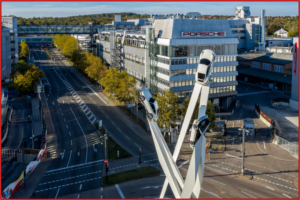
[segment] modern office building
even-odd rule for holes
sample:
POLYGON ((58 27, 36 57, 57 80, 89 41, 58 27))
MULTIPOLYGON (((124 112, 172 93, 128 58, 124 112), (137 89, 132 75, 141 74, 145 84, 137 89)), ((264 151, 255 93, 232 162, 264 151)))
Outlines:
MULTIPOLYGON (((125 70, 131 75, 135 76, 138 82, 137 88, 145 87, 149 88, 152 94, 168 89, 175 92, 178 96, 180 101, 191 95, 195 82, 194 77, 198 63, 200 53, 205 49, 210 49, 214 51, 216 55, 212 76, 212 80, 209 98, 219 100, 221 108, 226 108, 230 106, 233 97, 237 95, 236 88, 237 83, 236 78, 238 74, 236 67, 238 63, 236 59, 238 48, 251 49, 259 49, 260 42, 265 38, 261 34, 265 33, 261 18, 242 18, 241 15, 238 19, 230 20, 219 20, 185 19, 186 17, 182 15, 176 15, 176 17, 154 17, 149 19, 150 25, 146 24, 136 31, 120 30, 99 30, 99 36, 97 41, 97 55, 112 67, 116 67, 121 70, 125 70)), ((250 12, 244 16, 249 17, 250 12)))
POLYGON ((19 60, 18 52, 19 50, 18 39, 17 22, 17 18, 15 17, 3 17, 1 18, 2 22, 2 27, 3 27, 7 28, 10 32, 10 36, 11 50, 11 57, 12 61, 11 64, 13 64, 19 60))
POLYGON ((7 78, 8 78, 11 73, 11 63, 13 63, 14 62, 13 57, 11 54, 11 38, 9 29, 2 27, 2 49, 1 47, 2 53, 1 58, 2 64, 1 68, 2 72, 2 77, 1 77, 3 81, 7 78))
POLYGON ((290 103, 290 107, 291 107, 298 110, 299 109, 298 105, 299 97, 299 61, 298 63, 299 57, 299 41, 298 37, 297 37, 293 39, 293 56, 292 73, 292 89, 290 103))

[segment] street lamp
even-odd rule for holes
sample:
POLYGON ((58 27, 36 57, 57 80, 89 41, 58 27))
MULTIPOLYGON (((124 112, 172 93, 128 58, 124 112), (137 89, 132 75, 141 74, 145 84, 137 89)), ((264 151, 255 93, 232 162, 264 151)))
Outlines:
POLYGON ((239 128, 238 130, 243 132, 242 135, 242 139, 243 137, 242 142, 242 167, 241 172, 243 176, 244 174, 244 161, 245 157, 244 159, 245 151, 245 128, 239 128))

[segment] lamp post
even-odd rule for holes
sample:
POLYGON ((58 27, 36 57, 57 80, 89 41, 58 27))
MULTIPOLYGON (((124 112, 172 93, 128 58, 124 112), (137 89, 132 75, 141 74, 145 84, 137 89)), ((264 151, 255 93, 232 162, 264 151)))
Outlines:
POLYGON ((242 167, 241 172, 243 176, 244 174, 244 161, 245 157, 244 159, 245 151, 245 128, 241 128, 238 130, 243 131, 242 136, 242 167))

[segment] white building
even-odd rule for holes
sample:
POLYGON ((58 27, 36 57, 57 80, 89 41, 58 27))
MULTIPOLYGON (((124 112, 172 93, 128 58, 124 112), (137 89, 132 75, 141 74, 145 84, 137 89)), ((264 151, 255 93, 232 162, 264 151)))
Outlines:
POLYGON ((2 56, 2 64, 1 68, 2 72, 2 80, 8 78, 11 72, 11 66, 19 60, 18 51, 19 48, 18 43, 17 22, 17 18, 15 17, 2 17, 2 56))
POLYGON ((75 35, 70 35, 73 36, 78 42, 78 48, 79 46, 82 50, 90 52, 91 50, 90 46, 91 40, 90 35, 88 34, 73 34, 75 35))
POLYGON ((287 31, 282 28, 273 33, 275 34, 279 37, 288 37, 288 31, 287 31))
POLYGON ((298 37, 295 37, 293 40, 293 52, 292 77, 292 89, 290 103, 290 107, 291 107, 297 110, 299 109, 298 105, 299 101, 299 86, 298 88, 299 80, 299 67, 296 66, 299 66, 299 41, 298 37))
POLYGON ((14 62, 10 59, 12 59, 11 51, 11 47, 10 32, 8 28, 2 27, 2 49, 1 47, 2 53, 1 58, 2 64, 1 68, 2 72, 2 80, 4 80, 7 78, 8 78, 11 73, 11 63, 14 62))

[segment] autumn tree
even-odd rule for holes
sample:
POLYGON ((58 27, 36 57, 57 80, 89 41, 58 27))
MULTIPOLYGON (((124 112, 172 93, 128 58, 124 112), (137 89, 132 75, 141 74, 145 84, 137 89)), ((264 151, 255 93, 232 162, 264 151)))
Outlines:
POLYGON ((29 54, 29 48, 27 44, 24 39, 22 39, 20 44, 20 48, 21 50, 19 54, 21 60, 22 59, 26 59, 27 56, 28 58, 29 54))
POLYGON ((91 53, 87 53, 84 55, 88 55, 86 57, 86 62, 88 66, 85 70, 85 73, 91 78, 95 80, 99 83, 102 78, 104 78, 107 73, 107 68, 105 62, 102 61, 102 59, 96 56, 95 56, 91 53))
POLYGON ((22 93, 24 93, 28 92, 33 89, 36 85, 36 82, 40 80, 40 78, 44 78, 44 74, 42 70, 38 70, 38 67, 34 66, 36 65, 33 65, 23 74, 22 74, 19 72, 18 71, 15 75, 14 82, 16 86, 16 89, 22 93))
POLYGON ((13 63, 12 70, 12 74, 10 75, 14 76, 18 71, 19 73, 24 75, 25 74, 28 69, 29 71, 30 65, 23 60, 19 60, 19 61, 14 64, 13 63))
POLYGON ((165 126, 165 130, 164 135, 165 137, 166 131, 167 130, 171 128, 171 127, 175 125, 178 113, 178 108, 179 106, 177 102, 178 102, 178 97, 173 91, 167 90, 163 90, 162 94, 158 93, 157 92, 157 97, 154 97, 156 100, 159 106, 158 118, 157 123, 160 128, 161 128, 164 126, 165 126))
POLYGON ((85 70, 87 67, 87 59, 85 54, 83 50, 79 49, 78 50, 76 49, 72 54, 70 58, 70 60, 74 63, 76 68, 80 70, 85 70))
POLYGON ((77 40, 73 37, 69 36, 63 46, 63 49, 62 50, 65 56, 70 57, 72 57, 72 53, 77 49, 77 40))

